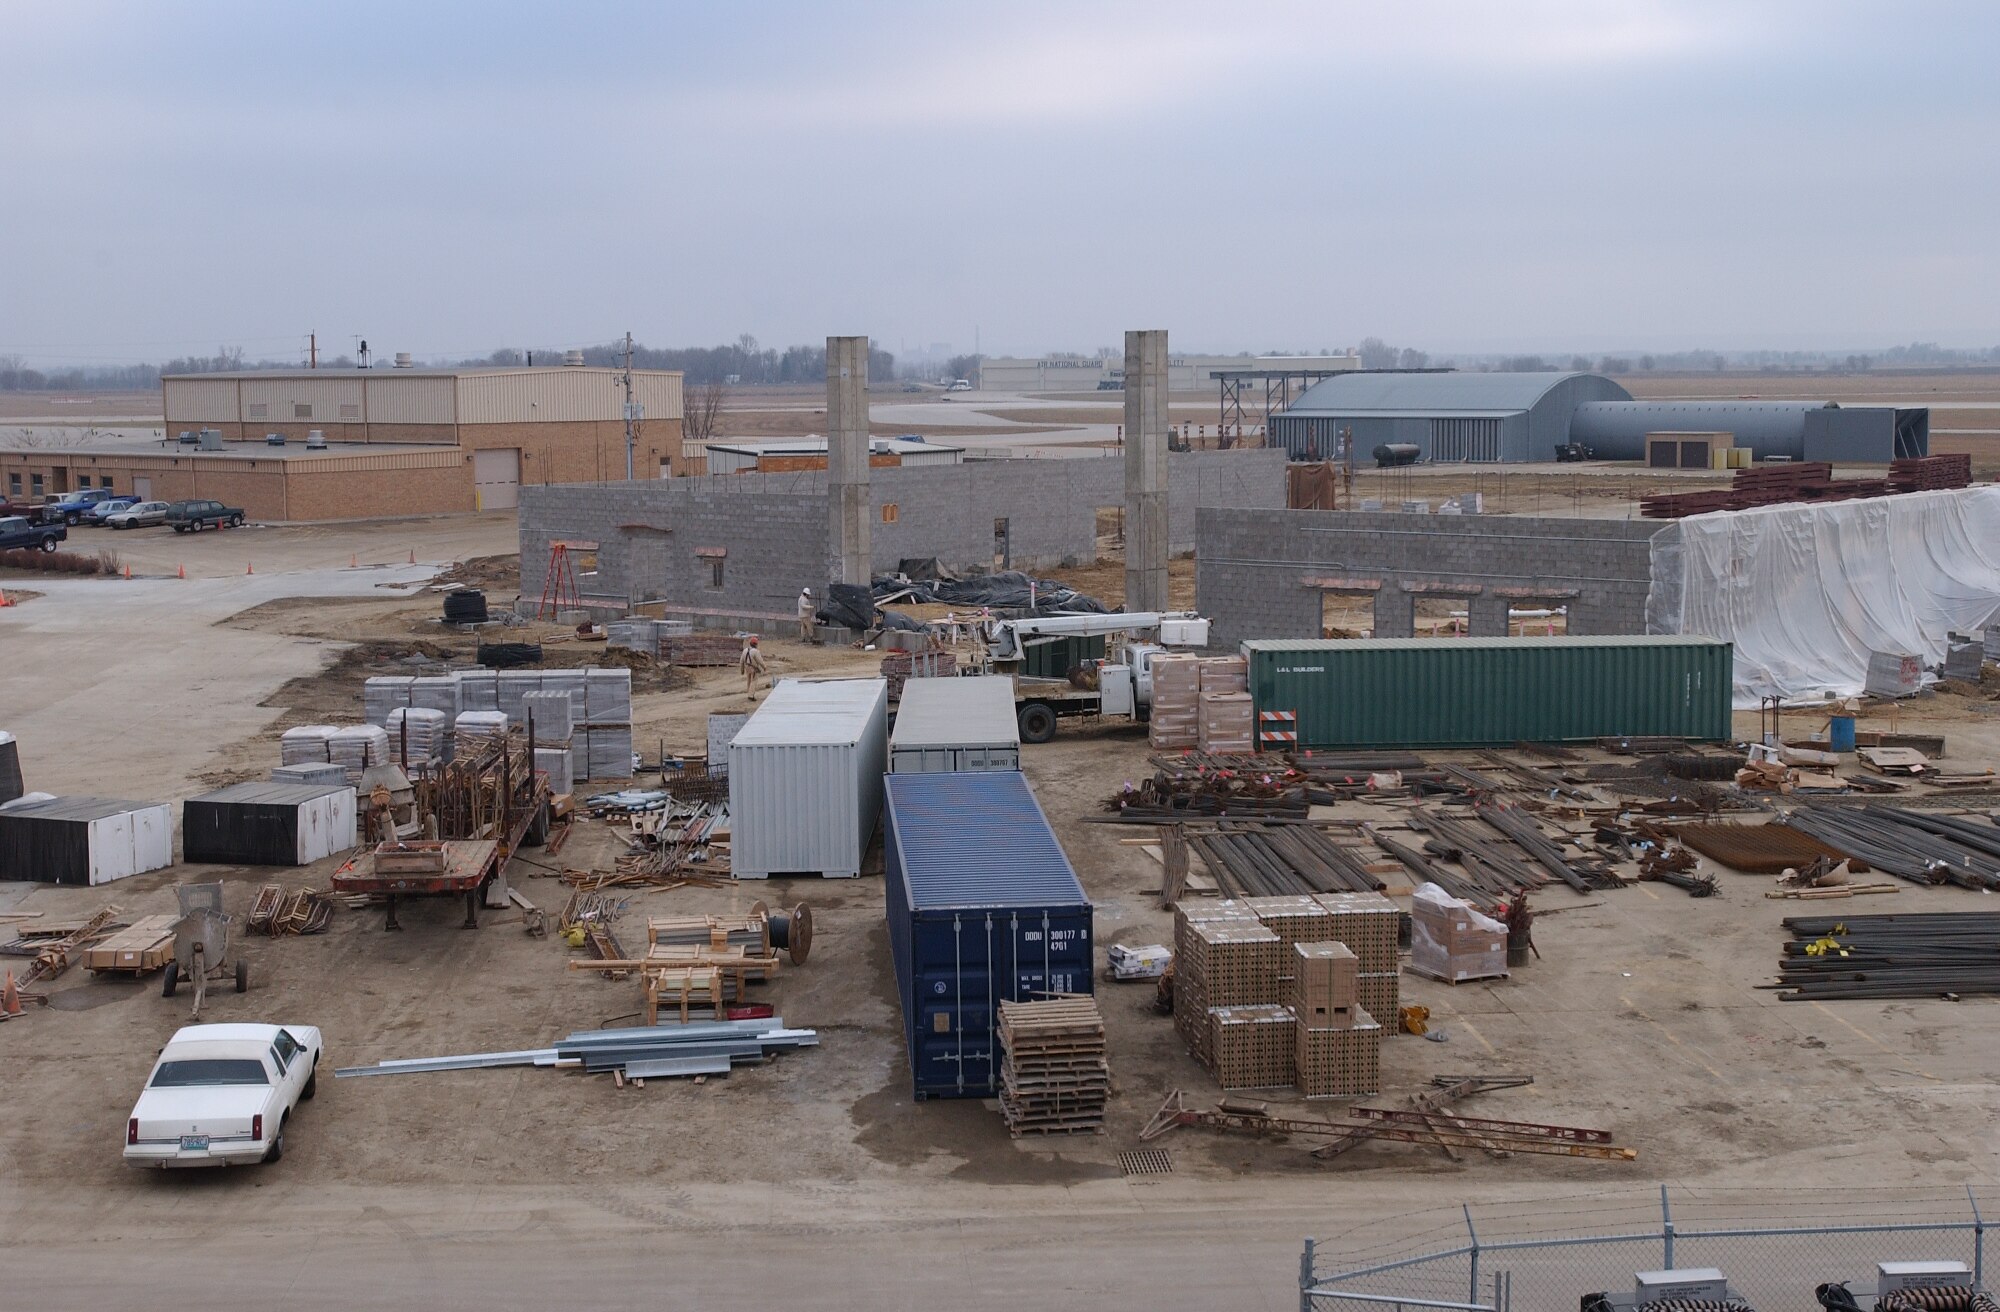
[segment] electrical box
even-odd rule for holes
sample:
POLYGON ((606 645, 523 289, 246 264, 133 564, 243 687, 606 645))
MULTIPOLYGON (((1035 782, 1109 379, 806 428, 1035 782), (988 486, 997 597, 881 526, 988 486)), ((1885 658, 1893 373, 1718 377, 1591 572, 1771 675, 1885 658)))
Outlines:
POLYGON ((1949 1287, 1969 1288, 1972 1284, 1972 1276, 1966 1264, 1958 1261, 1887 1261, 1878 1264, 1877 1295, 1907 1290, 1949 1287))
POLYGON ((1670 1299, 1722 1301, 1730 1298, 1727 1282, 1722 1272, 1714 1268, 1692 1268, 1637 1273, 1635 1277, 1635 1302, 1641 1307, 1670 1299))

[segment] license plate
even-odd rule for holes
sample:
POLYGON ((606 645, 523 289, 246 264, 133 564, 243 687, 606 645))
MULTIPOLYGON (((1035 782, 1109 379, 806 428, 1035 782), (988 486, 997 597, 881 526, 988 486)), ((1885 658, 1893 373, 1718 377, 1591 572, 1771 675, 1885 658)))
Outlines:
POLYGON ((210 1140, 208 1135, 183 1135, 180 1140, 180 1146, 183 1151, 198 1151, 208 1149, 210 1140))

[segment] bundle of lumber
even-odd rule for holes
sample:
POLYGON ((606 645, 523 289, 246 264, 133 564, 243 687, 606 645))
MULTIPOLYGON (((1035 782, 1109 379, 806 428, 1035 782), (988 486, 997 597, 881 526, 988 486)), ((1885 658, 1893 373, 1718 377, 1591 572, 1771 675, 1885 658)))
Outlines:
POLYGON ((1067 996, 1043 1001, 1000 1002, 999 1034, 1004 1052, 1000 1094, 1001 1111, 1012 1134, 1102 1132, 1109 1077, 1102 1018, 1093 997, 1067 996))

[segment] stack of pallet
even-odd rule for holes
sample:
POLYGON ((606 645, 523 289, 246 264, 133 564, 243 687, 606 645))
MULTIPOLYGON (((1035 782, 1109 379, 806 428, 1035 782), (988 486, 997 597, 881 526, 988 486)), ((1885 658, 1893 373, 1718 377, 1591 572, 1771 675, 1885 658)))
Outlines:
POLYGON ((1201 659, 1190 655, 1171 654, 1155 657, 1152 662, 1152 698, 1149 723, 1149 741, 1153 748, 1179 750, 1198 747, 1199 742, 1199 710, 1201 659))
POLYGON ((1888 483, 1891 490, 1898 493, 1931 490, 1942 490, 1966 487, 1971 483, 1970 455, 1961 453, 1894 460, 1889 465, 1888 483))
POLYGON ((1219 755, 1246 755, 1255 752, 1255 716, 1253 702, 1247 690, 1247 659, 1239 656, 1208 658, 1200 660, 1197 746, 1202 752, 1219 755))
POLYGON ((1069 996, 1040 1001, 1000 1001, 998 1031, 1003 1050, 999 1099, 1003 1115, 1012 1135, 1089 1132, 1101 1132, 1109 1083, 1102 1018, 1093 997, 1069 996))
POLYGON ((1412 970, 1451 983, 1506 976, 1507 927, 1481 913, 1469 903, 1452 897, 1435 884, 1426 883, 1417 888, 1412 898, 1412 970))

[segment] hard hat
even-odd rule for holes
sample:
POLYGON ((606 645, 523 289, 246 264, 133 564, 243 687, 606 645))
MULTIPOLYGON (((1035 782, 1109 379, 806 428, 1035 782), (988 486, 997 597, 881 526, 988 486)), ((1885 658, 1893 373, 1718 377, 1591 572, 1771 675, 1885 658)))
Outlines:
POLYGON ((759 642, 759 637, 755 635, 751 635, 748 640, 750 646, 757 646, 759 642))

